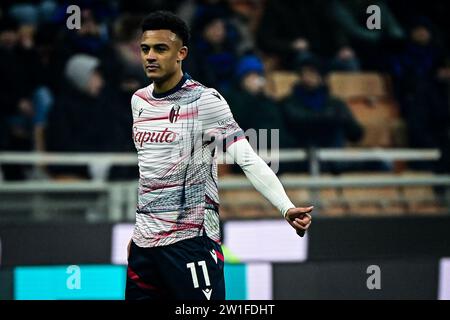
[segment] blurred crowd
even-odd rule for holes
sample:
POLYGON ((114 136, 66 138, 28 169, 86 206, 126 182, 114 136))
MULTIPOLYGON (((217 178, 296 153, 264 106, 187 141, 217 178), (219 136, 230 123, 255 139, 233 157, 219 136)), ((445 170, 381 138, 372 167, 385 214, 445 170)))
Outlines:
MULTIPOLYGON (((39 1, 1 1, 0 9, 0 150, 16 151, 99 152, 129 152, 134 150, 131 134, 132 121, 130 109, 130 97, 136 90, 149 84, 141 67, 139 42, 141 33, 140 22, 150 11, 163 9, 175 12, 189 23, 192 35, 189 47, 189 56, 182 68, 195 79, 221 91, 228 101, 236 119, 243 129, 280 129, 280 144, 281 148, 343 147, 362 138, 364 131, 345 103, 331 95, 324 79, 329 72, 377 71, 390 74, 394 85, 394 92, 407 128, 408 148, 440 148, 445 160, 430 169, 441 172, 449 171, 449 98, 450 78, 448 1, 321 0, 307 1, 267 0, 145 0, 137 2, 125 1, 72 1, 43 0, 39 1), (266 85, 266 75, 275 70, 286 70, 297 73, 300 80, 287 98, 278 101, 266 85), (367 7, 374 4, 381 8, 381 30, 370 30, 366 27, 367 7), (68 6, 75 3, 81 8, 81 29, 69 30, 66 25, 68 6)), ((25 166, 3 165, 3 175, 6 180, 28 179, 30 174, 25 166)), ((54 176, 66 174, 89 178, 89 172, 81 168, 55 168, 48 171, 54 176)), ((138 174, 133 170, 115 168, 111 179, 135 178, 138 174)))

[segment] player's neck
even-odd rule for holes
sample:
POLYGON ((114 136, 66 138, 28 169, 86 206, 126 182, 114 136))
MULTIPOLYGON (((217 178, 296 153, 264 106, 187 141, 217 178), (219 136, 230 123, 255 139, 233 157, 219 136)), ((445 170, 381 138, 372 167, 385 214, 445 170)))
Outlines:
POLYGON ((154 92, 157 94, 163 94, 174 88, 180 82, 183 77, 183 73, 181 69, 180 70, 176 72, 173 76, 166 80, 161 82, 154 82, 154 92))

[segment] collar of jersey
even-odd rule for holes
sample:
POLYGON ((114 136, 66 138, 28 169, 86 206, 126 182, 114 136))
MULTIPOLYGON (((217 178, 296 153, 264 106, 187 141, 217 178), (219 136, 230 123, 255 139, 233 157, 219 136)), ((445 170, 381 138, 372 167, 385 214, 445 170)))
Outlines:
POLYGON ((155 98, 163 98, 168 96, 176 92, 181 89, 181 88, 187 80, 191 78, 189 74, 188 73, 184 73, 183 76, 176 86, 169 90, 165 92, 161 93, 152 92, 152 96, 155 98))

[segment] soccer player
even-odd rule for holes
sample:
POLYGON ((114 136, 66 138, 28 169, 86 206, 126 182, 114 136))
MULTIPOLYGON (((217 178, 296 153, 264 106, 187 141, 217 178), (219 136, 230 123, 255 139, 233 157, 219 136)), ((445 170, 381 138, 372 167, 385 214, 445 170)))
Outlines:
POLYGON ((174 14, 160 10, 147 16, 142 22, 141 52, 142 62, 146 74, 152 83, 134 94, 131 100, 133 119, 133 139, 137 150, 140 173, 136 222, 132 238, 129 245, 127 277, 125 299, 197 299, 201 300, 225 299, 224 259, 220 244, 218 187, 216 152, 219 144, 226 147, 226 151, 243 170, 256 189, 272 203, 299 234, 304 233, 310 225, 312 207, 295 207, 289 199, 275 174, 253 150, 232 115, 225 99, 215 89, 206 87, 182 71, 182 62, 188 55, 189 30, 186 24, 174 14))

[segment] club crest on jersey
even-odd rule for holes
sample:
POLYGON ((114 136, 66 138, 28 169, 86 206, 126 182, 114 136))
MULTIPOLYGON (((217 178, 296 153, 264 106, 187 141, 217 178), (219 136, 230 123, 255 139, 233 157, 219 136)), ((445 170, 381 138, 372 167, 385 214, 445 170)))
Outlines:
POLYGON ((180 106, 178 105, 174 105, 176 106, 173 106, 169 114, 169 120, 171 123, 175 123, 178 120, 180 112, 180 106))

